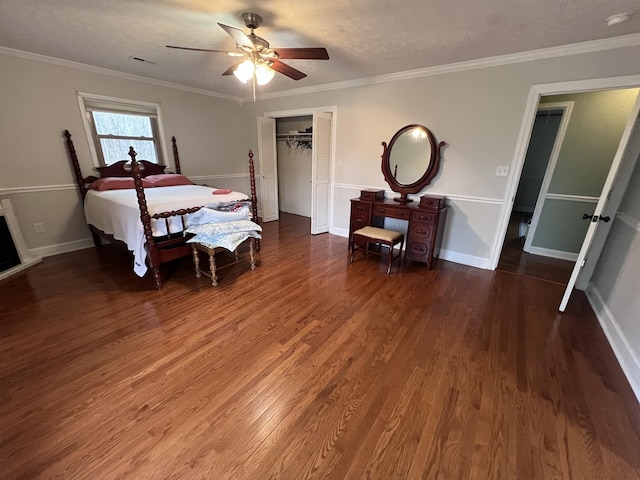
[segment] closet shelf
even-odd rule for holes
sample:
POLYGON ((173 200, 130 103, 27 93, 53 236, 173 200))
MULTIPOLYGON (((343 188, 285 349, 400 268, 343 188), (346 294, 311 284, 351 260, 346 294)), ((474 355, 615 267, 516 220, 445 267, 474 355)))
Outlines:
POLYGON ((290 138, 297 138, 308 139, 312 138, 313 133, 309 133, 299 132, 300 133, 292 134, 276 134, 276 138, 285 138, 283 139, 290 138))

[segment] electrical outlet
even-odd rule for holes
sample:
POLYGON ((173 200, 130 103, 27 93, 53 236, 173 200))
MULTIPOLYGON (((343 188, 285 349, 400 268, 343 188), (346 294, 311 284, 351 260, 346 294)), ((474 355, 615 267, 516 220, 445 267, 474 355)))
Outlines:
POLYGON ((39 234, 44 233, 45 229, 43 223, 34 223, 33 226, 35 233, 39 234))
POLYGON ((509 171, 509 167, 507 166, 498 166, 496 170, 496 176, 507 176, 509 171))

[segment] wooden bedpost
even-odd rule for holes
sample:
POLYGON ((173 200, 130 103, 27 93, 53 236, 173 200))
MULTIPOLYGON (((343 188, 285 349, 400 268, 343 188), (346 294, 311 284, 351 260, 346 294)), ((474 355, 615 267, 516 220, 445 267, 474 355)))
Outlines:
POLYGON ((142 178, 139 164, 136 160, 137 153, 131 145, 128 153, 131 158, 131 166, 136 192, 140 212, 140 216, 143 226, 144 233, 152 271, 156 285, 159 290, 162 286, 162 281, 159 266, 160 262, 159 253, 153 237, 151 226, 151 218, 149 214, 144 189, 142 185, 142 178))
POLYGON ((69 131, 65 129, 64 134, 66 139, 66 143, 71 160, 76 181, 82 197, 83 202, 87 192, 87 188, 82 175, 74 145, 71 139, 71 135, 69 131))
POLYGON ((176 171, 177 174, 181 174, 181 169, 179 156, 177 146, 176 140, 175 136, 172 136, 172 140, 171 138, 173 151, 174 160, 176 171))
MULTIPOLYGON (((71 135, 69 131, 65 129, 64 134, 66 139, 65 141, 71 161, 76 182, 81 195, 82 202, 84 202, 88 190, 87 185, 88 179, 83 178, 73 141, 71 139, 71 135)), ((99 236, 90 228, 91 233, 94 244, 97 247, 101 246, 101 242, 99 236)))
MULTIPOLYGON (((252 150, 250 149, 248 154, 249 158, 250 185, 251 200, 253 221, 259 224, 258 218, 257 205, 256 187, 255 178, 255 172, 253 156, 252 150)), ((256 238, 256 251, 259 252, 260 250, 260 240, 256 238)))

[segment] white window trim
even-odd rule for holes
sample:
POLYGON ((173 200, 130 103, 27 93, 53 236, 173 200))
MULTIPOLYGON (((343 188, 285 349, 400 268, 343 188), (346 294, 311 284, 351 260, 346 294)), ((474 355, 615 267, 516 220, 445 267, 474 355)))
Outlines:
POLYGON ((169 167, 168 153, 169 149, 165 137, 160 102, 148 102, 101 95, 87 93, 81 92, 77 92, 77 97, 85 132, 88 142, 92 161, 95 167, 100 167, 99 157, 96 148, 93 137, 92 130, 88 117, 88 113, 85 107, 85 99, 98 101, 102 101, 121 104, 122 105, 130 105, 133 107, 141 107, 149 109, 154 109, 157 113, 158 139, 160 145, 161 155, 158 159, 161 164, 169 167))

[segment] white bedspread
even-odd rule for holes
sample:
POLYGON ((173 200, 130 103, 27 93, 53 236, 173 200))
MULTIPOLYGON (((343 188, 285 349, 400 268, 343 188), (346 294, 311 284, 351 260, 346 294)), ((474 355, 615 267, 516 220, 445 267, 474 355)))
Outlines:
MULTIPOLYGON (((147 252, 145 246, 145 237, 135 190, 121 190, 97 191, 91 190, 87 193, 84 206, 86 219, 88 223, 126 243, 128 248, 134 255, 134 270, 137 275, 142 276, 147 272, 146 262, 147 252)), ((220 202, 228 202, 248 199, 247 195, 239 192, 233 192, 229 194, 213 195, 212 192, 215 188, 193 185, 180 185, 182 186, 160 187, 151 188, 144 190, 150 216, 158 213, 220 202)), ((151 220, 153 236, 160 236, 167 235, 165 220, 151 220)), ((170 221, 170 232, 174 233, 182 231, 181 217, 172 217, 170 221)), ((189 216, 185 217, 188 226, 189 216)))

